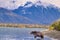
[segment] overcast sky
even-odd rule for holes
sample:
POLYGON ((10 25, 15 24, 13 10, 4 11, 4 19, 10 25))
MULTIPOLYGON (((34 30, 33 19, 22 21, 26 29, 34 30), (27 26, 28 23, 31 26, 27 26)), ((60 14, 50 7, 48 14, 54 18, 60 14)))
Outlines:
POLYGON ((60 0, 4 0, 0 0, 0 7, 6 8, 9 9, 16 9, 20 6, 24 6, 26 3, 27 2, 31 2, 33 3, 27 7, 31 6, 33 4, 40 5, 38 2, 39 1, 41 2, 41 5, 43 5, 45 7, 49 6, 50 4, 54 5, 54 7, 60 8, 60 0))

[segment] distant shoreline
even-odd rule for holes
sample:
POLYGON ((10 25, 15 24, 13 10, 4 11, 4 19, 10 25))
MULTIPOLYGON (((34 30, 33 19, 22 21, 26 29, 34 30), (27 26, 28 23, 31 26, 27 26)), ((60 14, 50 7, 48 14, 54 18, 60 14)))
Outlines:
POLYGON ((50 25, 45 25, 33 24, 0 24, 0 27, 11 27, 22 28, 48 28, 49 26, 50 25))

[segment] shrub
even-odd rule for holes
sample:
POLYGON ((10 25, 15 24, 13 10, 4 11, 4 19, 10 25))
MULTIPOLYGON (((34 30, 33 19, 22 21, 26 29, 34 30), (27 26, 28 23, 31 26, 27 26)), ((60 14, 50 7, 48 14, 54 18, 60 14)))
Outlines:
POLYGON ((60 31, 60 21, 56 21, 58 22, 55 22, 50 26, 51 28, 52 29, 60 31))

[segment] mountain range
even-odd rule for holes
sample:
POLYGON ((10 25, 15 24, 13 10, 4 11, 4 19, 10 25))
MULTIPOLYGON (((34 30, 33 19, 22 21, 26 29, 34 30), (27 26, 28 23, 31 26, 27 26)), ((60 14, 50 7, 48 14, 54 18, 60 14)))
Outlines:
POLYGON ((50 24, 60 18, 60 10, 59 12, 60 9, 56 8, 51 5, 47 7, 46 8, 41 5, 42 6, 38 6, 37 4, 37 7, 34 3, 32 6, 31 3, 32 2, 27 2, 24 6, 20 6, 19 8, 12 10, 10 10, 3 8, 0 7, 0 23, 14 23, 27 24, 50 24), (29 5, 31 5, 30 7, 26 7, 29 5))

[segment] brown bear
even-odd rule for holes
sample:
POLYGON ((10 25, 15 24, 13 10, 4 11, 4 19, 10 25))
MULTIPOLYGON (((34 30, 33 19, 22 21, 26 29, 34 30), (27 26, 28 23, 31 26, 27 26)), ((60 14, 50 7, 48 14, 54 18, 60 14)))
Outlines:
POLYGON ((33 31, 29 34, 33 34, 34 36, 34 38, 39 37, 42 39, 44 38, 44 36, 42 32, 33 31))

